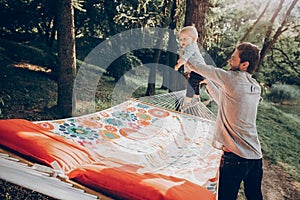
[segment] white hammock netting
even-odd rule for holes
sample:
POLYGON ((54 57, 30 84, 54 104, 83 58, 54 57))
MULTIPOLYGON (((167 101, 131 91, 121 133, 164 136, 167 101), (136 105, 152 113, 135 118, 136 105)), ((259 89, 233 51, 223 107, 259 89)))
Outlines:
MULTIPOLYGON (((187 90, 182 90, 180 91, 152 96, 148 96, 137 98, 137 100, 167 109, 175 111, 176 110, 181 110, 183 103, 186 91, 187 90)), ((201 102, 196 102, 198 103, 193 104, 185 110, 181 112, 205 119, 215 121, 216 117, 206 106, 205 104, 201 102)))

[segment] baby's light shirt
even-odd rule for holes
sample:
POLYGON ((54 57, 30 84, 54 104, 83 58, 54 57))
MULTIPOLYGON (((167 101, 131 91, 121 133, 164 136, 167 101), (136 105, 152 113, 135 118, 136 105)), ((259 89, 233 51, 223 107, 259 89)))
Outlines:
POLYGON ((191 44, 187 45, 185 49, 183 50, 183 54, 180 58, 182 59, 184 64, 188 61, 188 62, 194 66, 198 66, 198 64, 206 64, 203 57, 202 56, 199 50, 198 46, 196 42, 192 42, 191 44))

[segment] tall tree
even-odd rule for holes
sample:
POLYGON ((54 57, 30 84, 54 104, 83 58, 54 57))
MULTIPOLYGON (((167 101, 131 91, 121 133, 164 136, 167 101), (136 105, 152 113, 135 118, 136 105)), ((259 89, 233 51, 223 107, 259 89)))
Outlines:
POLYGON ((290 3, 286 12, 283 16, 283 20, 281 21, 280 25, 276 30, 272 38, 271 34, 274 29, 274 23, 276 18, 279 17, 279 13, 282 8, 285 1, 286 0, 280 0, 280 1, 275 12, 274 13, 269 22, 269 25, 266 32, 263 45, 261 52, 261 57, 260 64, 261 64, 266 55, 282 33, 288 30, 288 20, 291 14, 291 12, 299 0, 294 0, 290 3))
MULTIPOLYGON (((168 83, 169 87, 169 92, 179 91, 184 89, 186 85, 181 83, 185 83, 183 76, 177 73, 172 73, 171 69, 168 74, 170 75, 166 74, 164 75, 164 79, 166 79, 170 82, 168 83)), ((175 12, 178 11, 180 5, 176 1, 176 5, 175 2, 172 8, 170 18, 169 29, 174 30, 177 28, 178 22, 178 13, 175 12)), ((177 49, 177 44, 175 32, 174 31, 174 35, 171 31, 169 34, 168 45, 168 49, 177 49)), ((173 68, 176 64, 178 56, 174 53, 168 52, 167 57, 167 65, 173 68)), ((178 110, 179 108, 180 107, 175 108, 178 110)), ((179 105, 181 104, 177 104, 175 105, 179 105)))
MULTIPOLYGON (((159 49, 155 50, 154 59, 156 64, 150 66, 149 74, 148 79, 148 83, 147 90, 145 96, 150 96, 155 95, 155 83, 156 77, 157 63, 159 63, 162 51, 163 41, 165 33, 161 33, 158 37, 156 43, 157 41, 157 45, 156 45, 159 49)), ((176 28, 176 24, 174 19, 175 11, 177 7, 177 2, 173 1, 168 1, 160 8, 163 13, 165 13, 166 20, 161 22, 160 26, 164 28, 167 27, 174 30, 176 28)), ((165 81, 166 74, 165 72, 163 78, 165 81)), ((169 40, 171 40, 171 36, 169 36, 169 40)), ((165 83, 161 84, 164 85, 165 83)))
POLYGON ((206 14, 208 9, 210 5, 209 0, 186 0, 186 4, 185 21, 184 25, 186 26, 190 26, 191 25, 195 26, 197 30, 199 35, 198 42, 201 46, 203 46, 207 34, 206 33, 205 23, 206 19, 206 14))
POLYGON ((68 117, 72 116, 72 109, 76 104, 74 99, 73 101, 73 92, 74 82, 76 74, 76 61, 75 46, 74 23, 74 17, 73 0, 58 0, 58 10, 59 8, 58 17, 58 42, 59 48, 58 52, 59 62, 58 85, 58 97, 57 104, 59 109, 61 113, 64 117, 68 117))

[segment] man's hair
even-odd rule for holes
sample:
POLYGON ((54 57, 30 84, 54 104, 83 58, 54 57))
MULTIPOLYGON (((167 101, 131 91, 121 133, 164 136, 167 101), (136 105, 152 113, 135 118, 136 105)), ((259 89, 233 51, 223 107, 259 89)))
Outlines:
POLYGON ((248 72, 251 74, 252 74, 257 70, 259 61, 260 59, 260 49, 255 45, 251 43, 247 42, 243 42, 239 44, 238 44, 236 48, 238 50, 241 64, 242 63, 247 61, 248 63, 249 61, 249 67, 248 65, 247 72, 248 72))
POLYGON ((180 32, 181 33, 188 35, 191 37, 192 37, 193 41, 196 41, 198 38, 198 34, 197 29, 193 26, 186 26, 182 28, 180 32))

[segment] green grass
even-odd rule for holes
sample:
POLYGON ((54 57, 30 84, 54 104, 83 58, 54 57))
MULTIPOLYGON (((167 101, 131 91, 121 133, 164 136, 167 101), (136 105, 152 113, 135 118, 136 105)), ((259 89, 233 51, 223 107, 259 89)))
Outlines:
POLYGON ((300 132, 299 128, 300 123, 300 119, 294 115, 288 114, 280 110, 268 103, 261 103, 259 107, 257 119, 257 126, 264 157, 268 158, 274 163, 280 166, 296 180, 296 181, 300 182, 299 171, 299 156, 300 146, 299 142, 300 136, 300 132))

